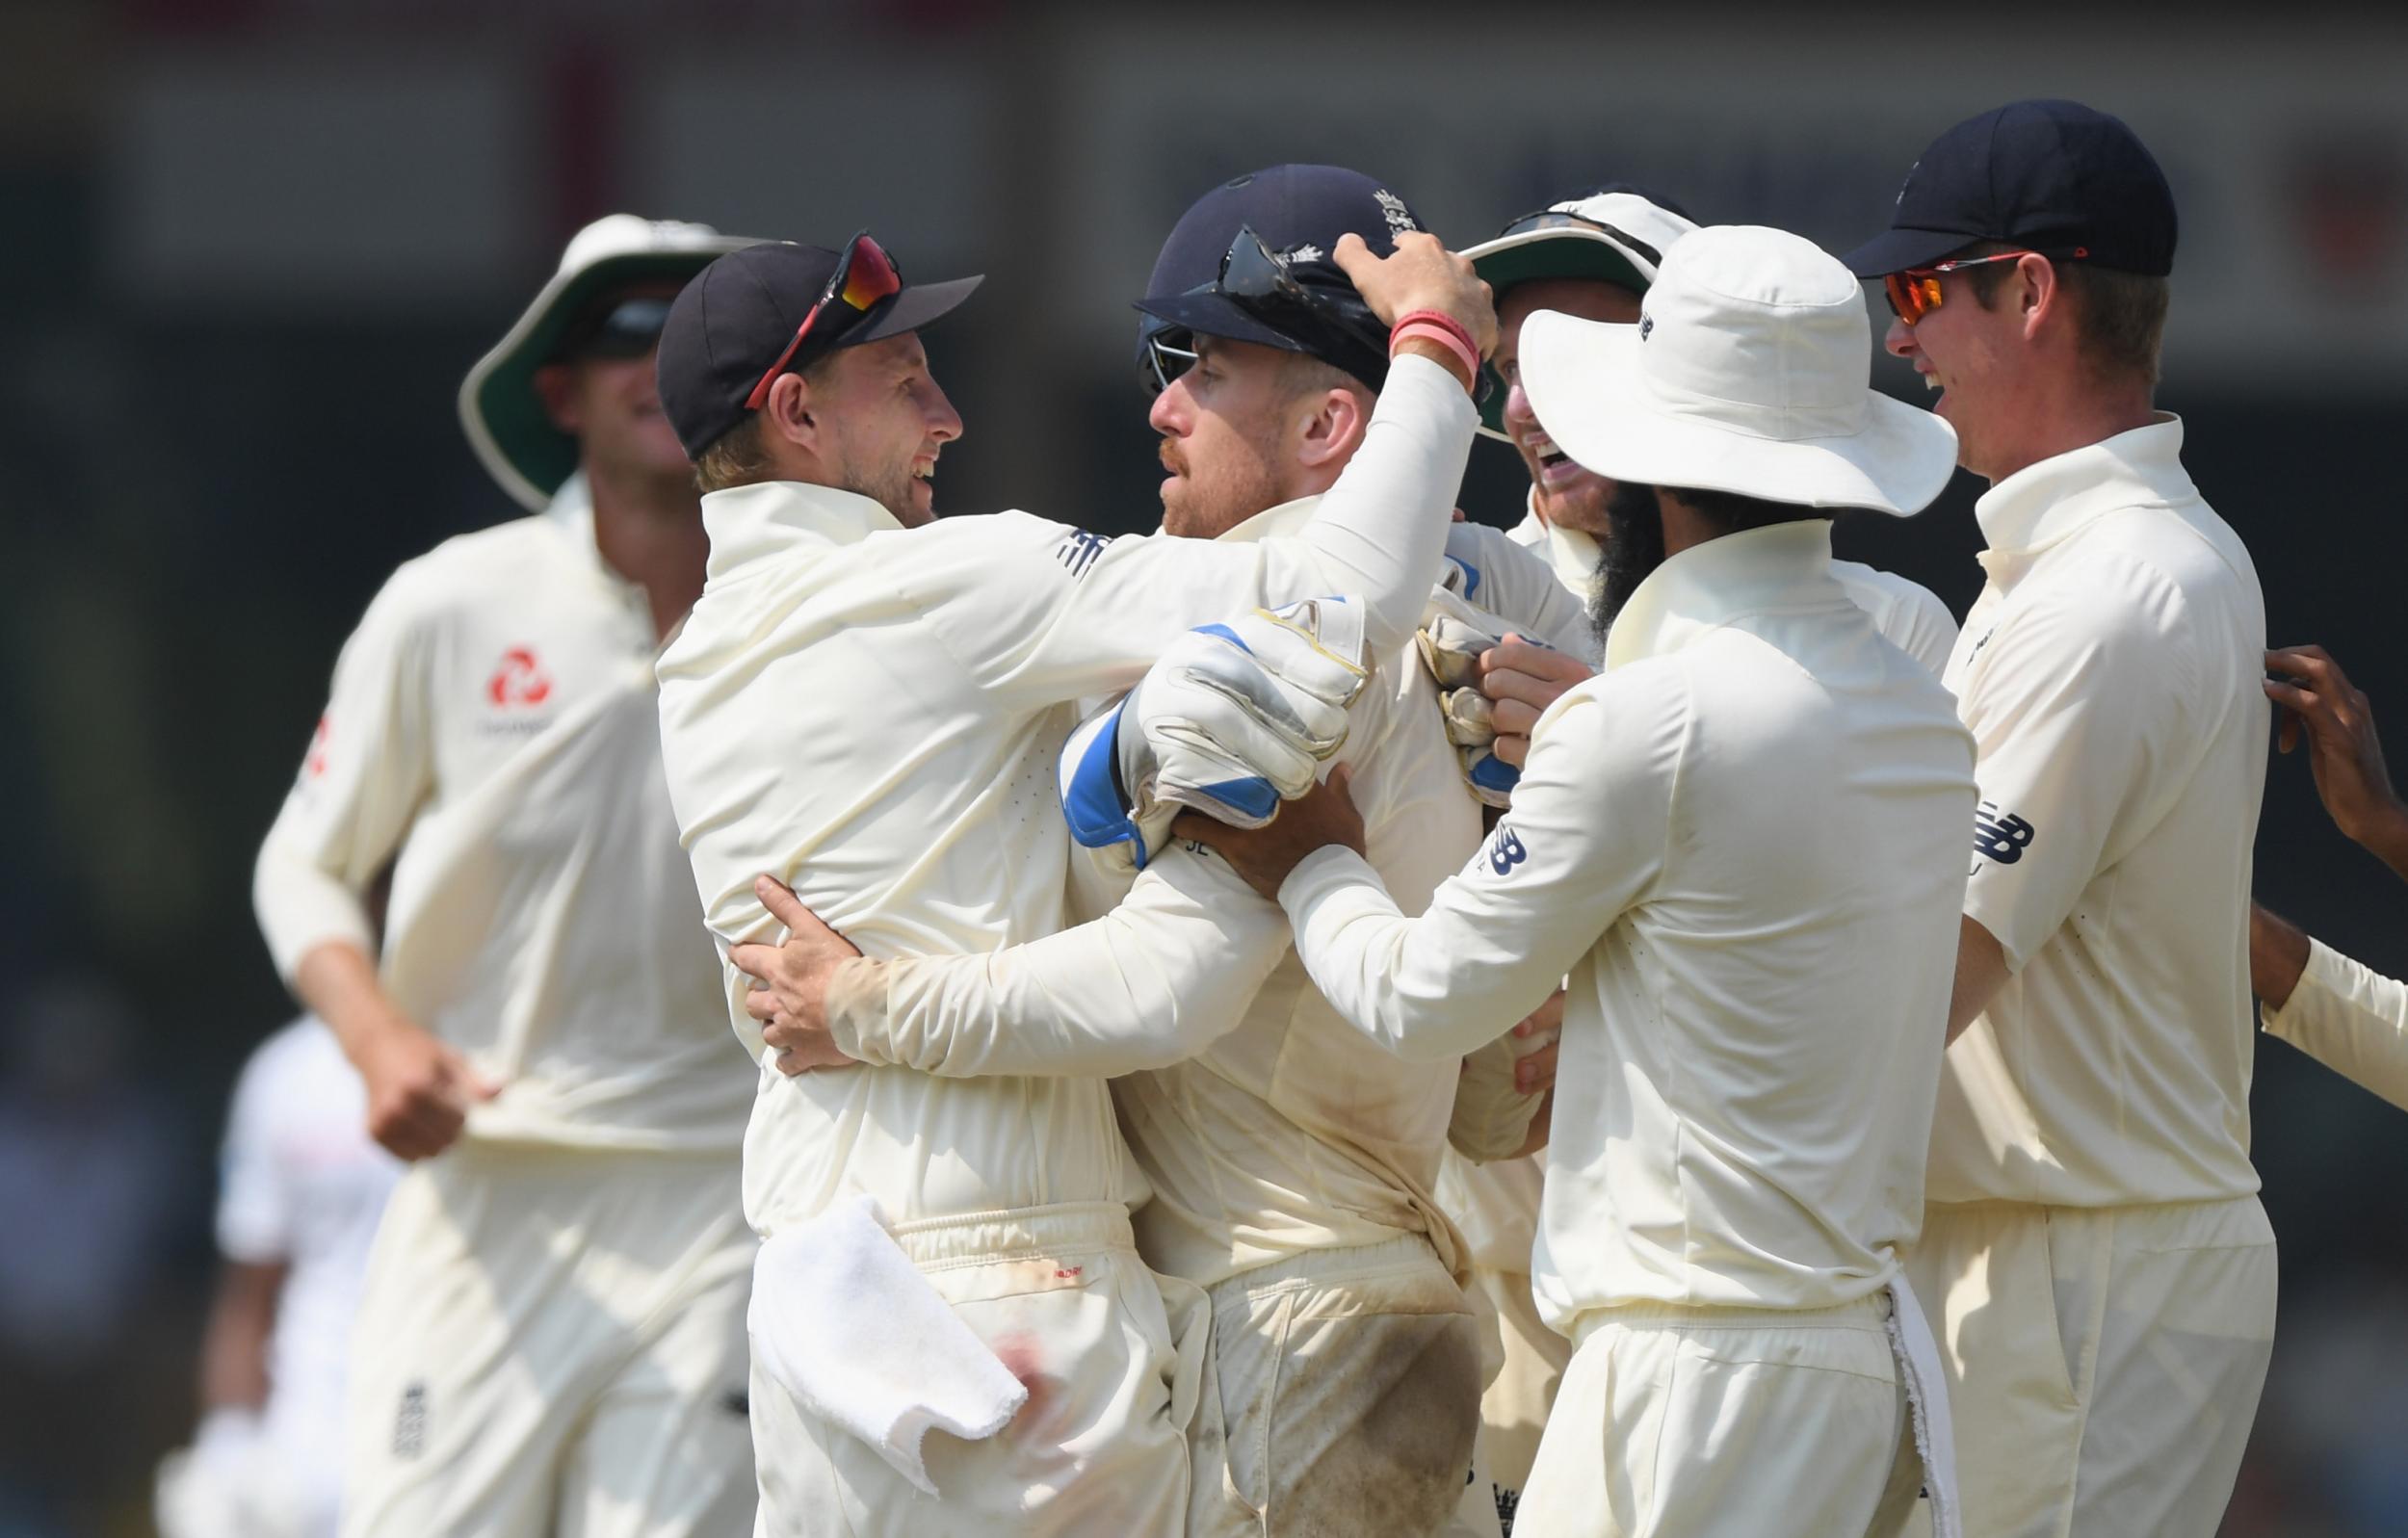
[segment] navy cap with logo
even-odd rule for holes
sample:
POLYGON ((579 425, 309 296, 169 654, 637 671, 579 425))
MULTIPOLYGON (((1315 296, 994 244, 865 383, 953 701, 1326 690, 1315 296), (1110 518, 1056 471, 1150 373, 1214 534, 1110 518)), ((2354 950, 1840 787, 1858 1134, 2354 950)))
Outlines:
POLYGON ((1139 354, 1167 330, 1244 341, 1314 356, 1355 375, 1375 390, 1384 382, 1388 328, 1373 316, 1330 255, 1342 235, 1356 234, 1377 257, 1394 254, 1396 236, 1425 227, 1406 203, 1380 182, 1354 170, 1323 165, 1286 164, 1241 175, 1205 194, 1183 215, 1165 243, 1139 308, 1148 317, 1139 331, 1139 354), (1309 308, 1252 303, 1219 291, 1223 260, 1243 229, 1249 229, 1300 285, 1332 303, 1309 308))
MULTIPOLYGON (((749 399, 773 373, 805 368, 833 352, 919 329, 957 306, 983 279, 978 276, 926 285, 902 284, 860 310, 850 308, 829 292, 848 252, 782 242, 750 246, 714 260, 677 297, 661 336, 657 371, 660 401, 690 457, 697 457, 754 410, 749 399), (817 305, 821 311, 798 348, 796 336, 817 305)), ((867 252, 854 249, 856 261, 883 255, 870 242, 867 252)))
POLYGON ((2156 160, 2124 121, 2073 101, 2045 99, 2014 102, 1962 122, 1939 136, 1910 170, 1897 200, 1890 230, 1846 255, 1845 264, 1860 277, 1878 277, 1934 264, 1977 242, 2001 242, 2055 257, 2081 256, 2097 266, 2158 277, 2171 273, 2178 222, 2170 187, 2156 160))

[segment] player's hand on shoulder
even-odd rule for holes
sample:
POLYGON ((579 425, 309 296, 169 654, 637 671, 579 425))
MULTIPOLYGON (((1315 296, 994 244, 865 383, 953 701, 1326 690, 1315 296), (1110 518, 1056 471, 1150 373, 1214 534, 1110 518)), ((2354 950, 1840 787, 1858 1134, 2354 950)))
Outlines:
POLYGON ((1364 823, 1348 791, 1349 768, 1342 764, 1322 783, 1297 799, 1283 802, 1272 820, 1253 829, 1235 828, 1195 812, 1183 812, 1172 826, 1175 836, 1207 846, 1221 856, 1261 895, 1275 902, 1284 880, 1304 858, 1323 847, 1342 846, 1361 854, 1364 850, 1364 823))
POLYGON ((1510 634, 1498 646, 1480 657, 1479 690, 1490 702, 1496 758, 1518 769, 1527 765, 1531 734, 1539 718, 1557 700, 1594 674, 1578 657, 1510 634))
POLYGON ((829 982, 838 966, 860 955, 859 950, 819 919, 784 884, 766 874, 756 878, 755 890, 764 906, 790 933, 781 943, 738 945, 730 950, 730 961, 754 983, 744 1004, 747 1014, 763 1024, 764 1041, 777 1052, 775 1066, 788 1077, 822 1068, 851 1066, 854 1062, 835 1043, 828 1030, 825 1004, 829 982))
POLYGON ((1495 350, 1498 332, 1492 293, 1468 259, 1447 250, 1437 238, 1425 232, 1406 232, 1397 236, 1394 253, 1386 258, 1375 257, 1361 237, 1349 232, 1338 241, 1330 254, 1381 322, 1394 326, 1400 317, 1421 310, 1435 310, 1465 326, 1483 359, 1495 350))
POLYGON ((500 1087, 482 1077, 458 1051, 418 1026, 398 1016, 371 1035, 360 1050, 358 1063, 367 1095, 367 1130, 375 1142, 406 1161, 427 1159, 440 1154, 461 1135, 470 1105, 496 1096, 500 1087))

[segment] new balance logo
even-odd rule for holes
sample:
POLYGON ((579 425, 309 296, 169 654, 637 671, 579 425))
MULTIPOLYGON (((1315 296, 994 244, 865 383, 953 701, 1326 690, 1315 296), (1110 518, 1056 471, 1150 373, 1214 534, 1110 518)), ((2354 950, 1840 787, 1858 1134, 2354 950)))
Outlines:
POLYGON ((1994 801, 1984 800, 1978 806, 1976 819, 1975 849, 1977 853, 2001 865, 2011 865, 2019 861, 2035 837, 2035 827, 2019 816, 2002 813, 1994 801))
POLYGON ((1056 547, 1056 557, 1076 578, 1083 577, 1113 537, 1079 531, 1064 537, 1056 547))
POLYGON ((1527 847, 1511 829, 1501 823, 1497 828, 1485 854, 1493 871, 1500 875, 1507 874, 1512 868, 1524 862, 1528 857, 1527 847))
POLYGON ((425 1449, 428 1412, 426 1385, 422 1382, 412 1382, 403 1390, 397 1413, 392 1443, 392 1455, 398 1459, 414 1459, 422 1455, 425 1449))

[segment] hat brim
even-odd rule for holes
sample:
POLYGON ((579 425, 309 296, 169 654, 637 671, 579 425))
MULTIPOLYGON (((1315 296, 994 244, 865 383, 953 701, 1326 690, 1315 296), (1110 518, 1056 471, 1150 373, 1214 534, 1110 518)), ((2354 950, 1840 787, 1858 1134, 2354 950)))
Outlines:
POLYGON ((1845 435, 1782 440, 1750 434, 1667 405, 1649 388, 1641 364, 1640 327, 1582 320, 1557 312, 1538 312, 1526 323, 1520 348, 1520 378, 1534 413, 1554 442, 1577 462, 1615 481, 1735 493, 1783 504, 1837 508, 1866 508, 1909 517, 1933 502, 1950 481, 1958 457, 1955 433, 1945 420, 1868 388, 1863 427, 1845 435))
MULTIPOLYGON (((1561 279, 1603 281, 1643 295, 1653 280, 1641 258, 1603 231, 1577 226, 1557 225, 1497 238, 1457 253, 1473 261, 1476 275, 1487 283, 1499 302, 1510 288, 1531 281, 1561 279)), ((1478 407, 1478 431, 1483 435, 1510 443, 1502 418, 1506 390, 1493 386, 1478 407)))
POLYGON ((1306 345, 1249 314, 1224 294, 1197 293, 1143 299, 1136 302, 1135 307, 1168 324, 1206 336, 1252 343, 1290 352, 1305 352, 1306 345))
POLYGON ((1912 228, 1893 228, 1842 257, 1843 265, 1861 279, 1875 279, 1910 269, 1930 266, 1982 238, 1961 232, 1912 228))
POLYGON ((960 305, 983 282, 983 274, 936 283, 904 286, 883 312, 866 325, 844 333, 837 341, 838 350, 881 340, 922 328, 960 305))
POLYGON ((748 237, 718 237, 671 251, 639 251, 606 257, 572 272, 557 274, 537 296, 504 338, 477 361, 461 383, 458 404, 464 430, 479 459, 508 494, 529 509, 541 509, 579 463, 577 439, 555 427, 534 386, 535 374, 548 362, 563 332, 594 297, 612 288, 651 280, 687 282, 722 254, 760 243, 748 237))

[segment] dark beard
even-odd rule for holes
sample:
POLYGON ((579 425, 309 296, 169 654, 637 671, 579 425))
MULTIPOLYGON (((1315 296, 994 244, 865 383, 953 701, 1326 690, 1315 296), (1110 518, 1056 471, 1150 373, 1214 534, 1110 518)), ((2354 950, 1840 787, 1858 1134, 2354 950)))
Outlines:
POLYGON ((1665 558, 1662 509, 1654 485, 1617 482, 1604 508, 1608 529, 1600 560, 1591 615, 1593 630, 1601 652, 1612 624, 1637 587, 1662 564, 1665 558))

